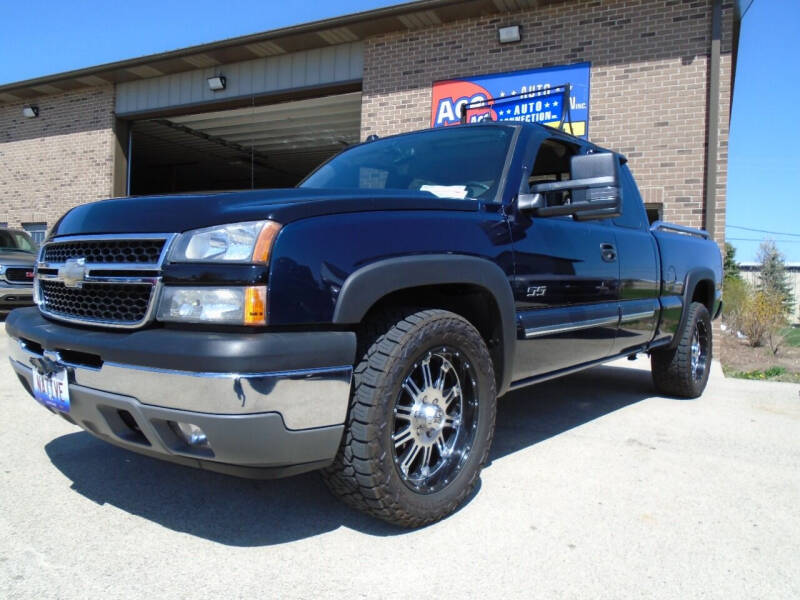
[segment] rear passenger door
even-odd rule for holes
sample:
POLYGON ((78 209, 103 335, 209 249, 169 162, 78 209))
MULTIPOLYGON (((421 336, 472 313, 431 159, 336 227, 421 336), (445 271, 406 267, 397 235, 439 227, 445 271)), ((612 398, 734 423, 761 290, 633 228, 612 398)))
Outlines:
POLYGON ((635 181, 627 165, 623 164, 620 170, 622 189, 622 214, 613 221, 616 236, 620 274, 620 304, 621 318, 613 353, 618 354, 641 346, 653 338, 658 319, 659 293, 658 257, 655 239, 649 231, 649 224, 644 206, 635 181))
MULTIPOLYGON (((517 315, 518 337, 514 379, 521 380, 607 357, 612 351, 619 318, 618 297, 619 273, 616 250, 615 229, 607 220, 577 222, 571 217, 532 217, 527 213, 513 211, 509 221, 512 235, 515 269, 512 283, 517 315)), ((555 136, 543 140, 529 169, 531 183, 569 179, 570 157, 584 150, 570 140, 555 136)), ((548 198, 548 204, 568 202, 566 197, 548 198)))

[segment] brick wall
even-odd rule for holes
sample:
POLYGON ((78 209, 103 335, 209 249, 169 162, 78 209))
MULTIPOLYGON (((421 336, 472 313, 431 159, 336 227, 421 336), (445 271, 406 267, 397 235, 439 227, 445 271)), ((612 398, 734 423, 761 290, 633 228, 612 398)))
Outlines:
MULTIPOLYGON (((589 135, 593 141, 627 155, 646 202, 664 202, 663 218, 690 226, 703 227, 708 73, 711 31, 711 0, 573 0, 539 9, 463 21, 409 33, 392 33, 367 40, 365 48, 361 139, 370 134, 386 135, 429 126, 432 83, 437 80, 590 61, 591 65, 589 135), (497 40, 497 27, 520 24, 522 42, 500 45, 497 40)), ((719 243, 724 235, 726 170, 730 92, 732 2, 725 3, 718 156, 719 176, 716 219, 719 243)))
POLYGON ((114 86, 108 86, 38 98, 36 102, 40 111, 38 117, 29 119, 22 116, 23 103, 0 104, 0 168, 3 172, 0 178, 0 221, 15 227, 24 222, 45 222, 50 226, 71 206, 111 196, 112 191, 113 153, 114 136, 112 132, 114 100, 114 86))
MULTIPOLYGON (((398 32, 370 38, 365 43, 361 138, 375 132, 380 136, 429 126, 432 82, 440 79, 590 61, 591 69, 590 139, 627 155, 647 203, 664 203, 663 218, 692 226, 703 226, 708 74, 711 27, 711 0, 570 0, 538 9, 462 21, 412 32, 398 32), (519 43, 500 45, 497 40, 498 26, 520 24, 523 38, 519 43)), ((114 86, 109 86, 39 98, 40 116, 34 119, 22 118, 22 104, 0 104, 0 221, 15 226, 23 222, 44 221, 51 225, 68 207, 112 195, 114 86)), ((717 241, 721 243, 724 232, 733 10, 732 0, 724 0, 716 214, 717 241)))

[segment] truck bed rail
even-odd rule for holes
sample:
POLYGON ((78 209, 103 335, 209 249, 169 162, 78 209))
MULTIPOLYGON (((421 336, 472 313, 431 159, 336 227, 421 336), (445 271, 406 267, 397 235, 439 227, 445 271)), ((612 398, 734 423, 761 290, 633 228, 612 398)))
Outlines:
POLYGON ((666 222, 662 221, 654 221, 649 229, 653 232, 661 230, 662 231, 671 231, 688 235, 699 237, 706 239, 711 239, 710 234, 705 230, 698 229, 666 222))

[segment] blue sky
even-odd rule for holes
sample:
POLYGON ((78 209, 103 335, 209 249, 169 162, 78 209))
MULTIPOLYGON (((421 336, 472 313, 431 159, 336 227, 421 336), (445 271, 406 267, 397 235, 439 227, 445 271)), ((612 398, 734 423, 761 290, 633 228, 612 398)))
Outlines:
MULTIPOLYGON (((6 83, 300 23, 390 5, 398 2, 374 0, 301 1, 271 0, 195 0, 191 3, 145 0, 130 2, 43 0, 34 4, 10 1, 2 3, 3 32, 0 36, 0 83, 6 83)), ((728 195, 727 236, 736 247, 739 261, 754 260, 761 239, 771 236, 789 261, 800 262, 800 120, 795 107, 800 97, 800 37, 797 33, 800 20, 800 0, 754 0, 743 19, 730 138, 728 195), (743 228, 789 233, 794 235, 770 234, 743 228)))
POLYGON ((737 260, 742 261, 754 260, 761 240, 764 236, 772 237, 789 261, 800 262, 800 128, 796 109, 800 93, 800 36, 797 29, 800 24, 800 2, 796 0, 754 0, 743 19, 738 60, 730 139, 727 220, 727 238, 737 249, 737 260), (773 231, 795 235, 779 235, 750 231, 744 228, 773 231))
POLYGON ((169 0, 42 0, 35 2, 4 0, 0 3, 2 30, 0 34, 0 84, 176 49, 184 47, 377 8, 401 3, 396 0, 196 0, 190 2, 169 0))

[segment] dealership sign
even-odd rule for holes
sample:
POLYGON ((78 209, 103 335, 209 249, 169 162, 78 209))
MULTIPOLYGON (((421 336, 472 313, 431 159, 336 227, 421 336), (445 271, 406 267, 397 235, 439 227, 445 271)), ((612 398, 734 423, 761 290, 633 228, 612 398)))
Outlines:
POLYGON ((464 115, 468 123, 485 120, 541 123, 568 131, 585 138, 588 132, 589 98, 589 62, 573 65, 479 76, 454 80, 439 81, 434 83, 431 113, 431 127, 439 127, 460 123, 464 115), (566 107, 563 101, 568 97, 569 101, 566 107))

